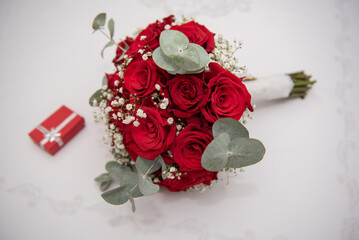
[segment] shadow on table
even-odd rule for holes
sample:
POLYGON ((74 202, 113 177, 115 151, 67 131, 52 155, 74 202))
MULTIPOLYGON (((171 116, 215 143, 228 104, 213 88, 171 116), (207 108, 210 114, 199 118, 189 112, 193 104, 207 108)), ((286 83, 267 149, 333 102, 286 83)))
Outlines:
POLYGON ((184 199, 193 201, 197 204, 209 206, 218 204, 223 201, 230 198, 235 198, 239 199, 255 195, 258 191, 258 187, 252 184, 248 183, 240 183, 232 181, 227 185, 221 182, 212 186, 208 189, 203 192, 189 192, 191 191, 183 192, 171 192, 166 189, 161 189, 159 194, 169 202, 173 202, 180 201, 184 199))

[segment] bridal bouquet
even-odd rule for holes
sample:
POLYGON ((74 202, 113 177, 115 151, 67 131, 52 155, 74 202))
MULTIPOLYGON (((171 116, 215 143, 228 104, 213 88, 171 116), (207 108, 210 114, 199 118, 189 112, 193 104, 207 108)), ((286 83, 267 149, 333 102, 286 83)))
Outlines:
POLYGON ((245 167, 259 162, 265 154, 265 148, 259 140, 249 137, 249 133, 243 125, 253 109, 251 102, 251 92, 268 99, 295 96, 304 97, 306 92, 314 82, 304 73, 277 76, 265 79, 245 78, 245 68, 237 66, 238 62, 233 53, 241 47, 241 43, 236 41, 232 44, 221 36, 217 36, 204 26, 192 20, 184 18, 178 22, 173 15, 152 23, 132 37, 127 37, 118 43, 114 42, 114 22, 111 18, 106 24, 106 13, 101 13, 93 21, 93 29, 106 35, 109 40, 102 52, 109 46, 116 45, 116 56, 113 61, 116 71, 105 75, 102 88, 96 91, 89 100, 90 105, 96 107, 94 114, 96 121, 103 122, 106 126, 104 139, 111 147, 114 160, 106 164, 107 173, 102 174, 95 179, 100 185, 101 190, 105 191, 102 196, 105 201, 118 205, 130 201, 135 212, 134 198, 153 194, 163 187, 171 191, 180 191, 193 190, 202 191, 216 181, 218 172, 223 171, 231 172, 235 169, 245 167), (111 183, 119 181, 119 186, 107 191, 111 183))

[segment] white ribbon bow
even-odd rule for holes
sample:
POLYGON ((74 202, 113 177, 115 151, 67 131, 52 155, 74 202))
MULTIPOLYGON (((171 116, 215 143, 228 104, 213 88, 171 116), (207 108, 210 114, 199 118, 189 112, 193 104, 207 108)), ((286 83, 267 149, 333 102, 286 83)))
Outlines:
POLYGON ((40 147, 43 148, 44 148, 44 146, 47 142, 51 142, 56 141, 60 148, 64 143, 60 137, 61 135, 60 131, 70 122, 78 115, 75 113, 73 113, 68 117, 55 128, 52 128, 49 130, 42 126, 41 125, 37 127, 38 130, 43 133, 44 137, 44 138, 40 143, 40 147))

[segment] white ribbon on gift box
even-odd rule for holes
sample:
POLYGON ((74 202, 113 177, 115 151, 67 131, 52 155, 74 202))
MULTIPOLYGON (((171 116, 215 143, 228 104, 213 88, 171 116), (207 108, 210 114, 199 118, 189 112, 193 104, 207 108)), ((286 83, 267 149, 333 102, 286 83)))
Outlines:
POLYGON ((44 146, 47 142, 51 142, 56 141, 60 148, 63 144, 64 144, 62 139, 60 138, 61 134, 60 131, 78 115, 75 113, 73 113, 70 115, 62 122, 55 128, 52 128, 49 130, 44 127, 40 125, 37 128, 38 130, 44 134, 44 138, 40 143, 40 147, 43 148, 44 148, 44 146))

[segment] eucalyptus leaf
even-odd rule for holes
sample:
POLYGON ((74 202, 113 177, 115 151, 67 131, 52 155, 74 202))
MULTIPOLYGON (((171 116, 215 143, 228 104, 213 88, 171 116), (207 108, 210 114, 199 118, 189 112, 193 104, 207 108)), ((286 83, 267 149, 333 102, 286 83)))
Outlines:
POLYGON ((152 161, 144 158, 140 156, 138 156, 136 160, 136 161, 135 165, 137 170, 141 172, 143 174, 150 174, 160 169, 161 167, 161 163, 157 160, 156 159, 152 161))
POLYGON ((135 214, 136 209, 135 202, 133 196, 130 194, 128 194, 128 198, 131 204, 133 214, 134 212, 135 214))
POLYGON ((104 193, 101 195, 103 199, 107 202, 111 204, 118 205, 126 203, 128 200, 128 191, 126 190, 126 186, 128 185, 120 185, 122 186, 113 189, 104 193))
POLYGON ((178 69, 177 71, 171 72, 173 71, 168 71, 169 73, 173 75, 178 74, 183 74, 181 75, 190 74, 195 74, 203 72, 206 69, 202 68, 201 69, 194 71, 187 71, 183 69, 178 69))
POLYGON ((150 195, 155 193, 159 191, 159 187, 158 185, 153 183, 151 178, 150 177, 146 177, 139 172, 138 172, 137 176, 138 180, 138 185, 140 190, 142 194, 146 196, 146 195, 150 195))
POLYGON ((190 42, 189 46, 196 50, 198 54, 200 59, 199 66, 198 68, 200 69, 202 68, 209 63, 209 56, 205 49, 201 46, 197 44, 191 43, 190 42))
POLYGON ((120 164, 119 163, 114 161, 109 161, 111 162, 107 162, 105 166, 106 170, 112 175, 116 177, 122 177, 120 176, 126 172, 131 171, 132 171, 132 168, 126 165, 120 164))
POLYGON ((123 50, 122 55, 115 61, 117 62, 122 61, 120 60, 124 59, 125 54, 128 49, 129 49, 129 45, 125 42, 123 43, 125 44, 124 51, 123 50))
POLYGON ((159 155, 157 159, 158 159, 158 161, 161 165, 161 167, 162 179, 166 179, 167 177, 167 166, 161 155, 159 155))
POLYGON ((187 37, 181 32, 174 30, 166 30, 161 33, 160 38, 160 46, 154 51, 153 55, 153 59, 158 66, 166 70, 171 74, 193 74, 203 72, 205 66, 209 61, 209 56, 205 49, 198 44, 190 43, 187 37))
POLYGON ((188 47, 189 43, 189 41, 186 35, 179 31, 173 30, 165 30, 161 33, 159 41, 161 49, 164 53, 166 55, 171 58, 179 54, 184 51, 188 47))
POLYGON ((137 174, 134 172, 127 172, 123 174, 122 174, 120 178, 121 185, 126 185, 126 190, 131 193, 133 197, 140 197, 144 195, 140 192, 138 185, 137 174))
POLYGON ((101 13, 97 15, 94 20, 92 26, 93 29, 96 30, 100 29, 101 27, 105 25, 106 19, 106 13, 101 13))
POLYGON ((104 75, 102 79, 102 86, 108 86, 108 80, 106 75, 104 75))
POLYGON ((251 139, 243 137, 239 137, 232 140, 228 147, 231 154, 230 154, 228 158, 228 162, 226 166, 232 168, 239 168, 251 165, 256 163, 263 159, 265 152, 265 148, 259 140, 255 139, 251 139))
POLYGON ((247 130, 241 123, 234 119, 230 118, 221 118, 214 122, 212 129, 214 139, 216 137, 221 133, 225 132, 229 134, 231 140, 232 140, 238 137, 242 137, 249 138, 249 133, 247 130))
POLYGON ((113 39, 114 33, 114 20, 111 18, 108 22, 108 27, 110 34, 111 39, 113 39))
POLYGON ((104 173, 99 176, 95 178, 95 181, 100 183, 105 182, 111 181, 112 180, 109 174, 105 173, 104 173))
MULTIPOLYGON (((196 48, 191 45, 189 45, 188 48, 183 50, 179 52, 175 55, 171 56, 171 57, 176 65, 183 69, 187 71, 194 71, 199 69, 200 67, 200 58, 199 53, 198 53, 196 48)), ((161 48, 162 50, 162 45, 161 48)))
POLYGON ((90 97, 89 102, 90 106, 94 106, 93 103, 95 99, 97 101, 97 103, 101 103, 100 102, 103 98, 103 91, 104 90, 100 89, 98 90, 90 97))
POLYGON ((114 40, 110 40, 104 47, 101 52, 101 56, 103 59, 103 54, 105 49, 111 46, 116 44, 114 40))
POLYGON ((108 181, 106 182, 102 182, 100 185, 100 190, 102 191, 106 191, 110 186, 111 185, 112 181, 108 181))
POLYGON ((169 72, 175 72, 175 74, 178 69, 179 71, 179 67, 174 63, 172 59, 165 55, 161 49, 161 47, 159 47, 154 51, 152 56, 154 61, 160 68, 164 69, 169 72))
POLYGON ((228 146, 230 142, 230 138, 228 134, 226 133, 221 133, 215 138, 213 140, 206 148, 202 155, 201 161, 202 167, 209 171, 218 171, 222 169, 227 166, 228 160, 228 153, 229 151, 228 146))

